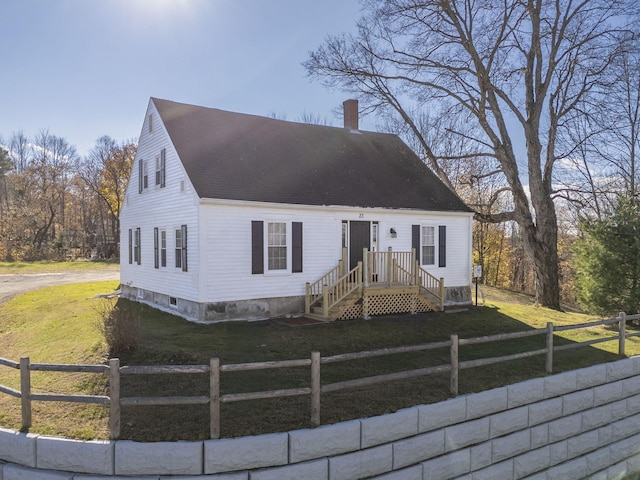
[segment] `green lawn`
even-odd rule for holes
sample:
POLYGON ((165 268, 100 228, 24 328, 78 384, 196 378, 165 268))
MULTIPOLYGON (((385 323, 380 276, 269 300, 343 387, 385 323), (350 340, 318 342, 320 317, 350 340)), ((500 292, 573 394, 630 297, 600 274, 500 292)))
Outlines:
MULTIPOLYGON (((528 297, 487 290, 487 305, 455 313, 433 313, 336 322, 295 328, 276 321, 223 323, 211 325, 195 324, 148 307, 120 300, 121 307, 134 309, 141 318, 140 344, 137 350, 120 356, 122 365, 168 364, 206 364, 211 356, 218 356, 223 364, 306 358, 316 349, 324 356, 350 352, 447 340, 453 332, 466 338, 545 327, 547 320, 559 325, 586 322, 594 318, 575 313, 564 313, 534 306, 528 297)), ((118 282, 102 282, 45 289, 17 297, 2 305, 0 312, 0 356, 17 361, 21 355, 29 355, 32 362, 97 363, 106 361, 106 348, 96 325, 101 300, 90 298, 97 293, 109 292, 118 282)), ((448 373, 322 395, 321 420, 326 423, 385 413, 416 404, 440 401, 449 397, 448 373)), ((290 397, 281 399, 222 404, 222 437, 228 437, 309 427, 310 402, 308 397, 290 397)), ((123 409, 122 437, 143 441, 208 438, 208 406, 182 406, 178 407, 132 407, 123 409)), ((34 403, 32 432, 64 435, 80 438, 106 438, 108 409, 60 403, 34 403)), ((448 363, 448 348, 419 353, 389 356, 322 366, 322 384, 448 363)), ((502 364, 465 370, 460 373, 460 394, 496 387, 545 374, 543 355, 502 364)), ((208 390, 207 375, 122 376, 122 396, 206 395, 208 390)), ((309 368, 286 369, 222 374, 221 389, 223 394, 309 386, 309 368)), ((105 393, 106 379, 99 375, 79 374, 69 375, 34 372, 34 391, 105 393)), ((555 372, 616 360, 617 341, 556 353, 554 360, 555 372)), ((460 348, 461 359, 489 357, 542 348, 546 339, 542 336, 460 348)), ((0 425, 12 428, 20 427, 20 409, 18 400, 0 394, 0 425)), ((556 338, 556 344, 615 335, 611 329, 593 327, 579 333, 565 332, 556 338)), ((18 378, 15 371, 0 366, 0 383, 17 388, 18 378)), ((628 341, 627 355, 640 353, 640 342, 635 338, 628 341)))

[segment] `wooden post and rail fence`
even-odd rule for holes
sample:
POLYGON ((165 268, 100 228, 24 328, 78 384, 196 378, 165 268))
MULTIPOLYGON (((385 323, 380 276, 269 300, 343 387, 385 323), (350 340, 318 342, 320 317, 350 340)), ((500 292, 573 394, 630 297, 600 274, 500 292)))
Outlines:
POLYGON ((221 364, 219 358, 211 358, 208 365, 150 366, 121 366, 118 358, 110 359, 107 365, 78 365, 30 363, 29 357, 22 357, 18 363, 0 357, 0 366, 16 369, 20 371, 20 391, 0 384, 0 392, 21 399, 22 429, 27 431, 32 425, 31 404, 35 401, 54 401, 108 405, 110 409, 109 420, 110 435, 113 440, 120 437, 120 416, 122 406, 195 405, 209 404, 210 416, 210 438, 215 439, 220 437, 220 403, 304 395, 310 395, 311 401, 310 421, 313 426, 320 425, 321 394, 397 380, 448 372, 450 376, 450 393, 454 396, 458 395, 458 383, 461 370, 545 354, 545 369, 548 374, 553 373, 553 352, 618 340, 618 355, 625 356, 625 340, 630 337, 640 336, 640 332, 626 333, 626 321, 640 319, 640 315, 627 316, 621 312, 618 317, 574 325, 555 326, 550 321, 545 328, 473 338, 461 339, 453 333, 448 340, 419 345, 405 346, 321 357, 320 352, 315 351, 306 359, 233 364, 221 364), (431 350, 449 347, 450 363, 441 365, 367 377, 327 384, 321 384, 320 365, 390 355, 431 350), (120 381, 122 375, 189 374, 209 374, 209 394, 201 396, 121 397, 120 381), (310 368, 310 385, 306 387, 245 393, 220 394, 220 373, 294 367, 310 368), (109 374, 109 395, 71 395, 31 392, 31 371, 109 374), (462 361, 459 357, 460 347, 529 337, 537 335, 546 335, 545 348, 496 357, 462 361), (618 334, 582 342, 577 342, 554 346, 554 332, 559 332, 618 323, 618 334))

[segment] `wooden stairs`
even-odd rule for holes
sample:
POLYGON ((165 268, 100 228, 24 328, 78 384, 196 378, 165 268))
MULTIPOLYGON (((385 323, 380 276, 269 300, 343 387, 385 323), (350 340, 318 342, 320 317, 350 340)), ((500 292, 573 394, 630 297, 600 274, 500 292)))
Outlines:
POLYGON ((362 303, 363 301, 362 295, 357 291, 351 293, 334 305, 331 306, 325 314, 323 305, 313 306, 310 312, 305 314, 306 317, 325 322, 332 322, 343 317, 347 311, 351 309, 355 306, 362 303))
POLYGON ((330 322, 340 319, 368 318, 374 315, 380 315, 444 310, 444 281, 435 277, 421 267, 415 259, 415 251, 407 252, 392 252, 390 248, 388 252, 364 252, 364 260, 349 272, 345 271, 343 259, 339 264, 313 284, 307 283, 305 294, 305 316, 320 321, 330 322))

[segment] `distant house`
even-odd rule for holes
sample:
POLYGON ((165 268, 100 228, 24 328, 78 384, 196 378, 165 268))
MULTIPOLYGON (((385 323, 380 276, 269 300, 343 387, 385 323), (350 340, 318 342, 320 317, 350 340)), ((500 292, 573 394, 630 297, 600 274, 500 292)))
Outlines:
POLYGON ((345 128, 303 124, 150 98, 121 215, 121 280, 123 297, 148 304, 201 322, 301 314, 329 320, 390 313, 443 309, 444 305, 470 303, 472 211, 452 193, 396 135, 359 131, 357 100, 345 101, 345 128))

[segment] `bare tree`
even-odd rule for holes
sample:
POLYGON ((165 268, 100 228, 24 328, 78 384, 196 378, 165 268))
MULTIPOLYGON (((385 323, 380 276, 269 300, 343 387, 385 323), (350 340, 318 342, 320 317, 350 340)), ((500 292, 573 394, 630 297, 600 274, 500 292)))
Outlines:
POLYGON ((16 171, 20 173, 26 169, 32 156, 32 145, 22 130, 19 130, 11 135, 8 146, 9 154, 12 159, 16 171))
POLYGON ((303 111, 301 115, 298 117, 297 121, 301 123, 328 126, 329 124, 326 118, 314 113, 303 111))
POLYGON ((65 214, 67 195, 71 179, 71 171, 77 155, 74 147, 68 143, 66 139, 51 134, 46 130, 41 130, 35 138, 33 148, 33 155, 27 167, 21 174, 23 178, 22 186, 19 190, 24 202, 23 207, 28 210, 23 213, 29 217, 29 229, 32 234, 32 245, 35 252, 41 252, 44 246, 51 247, 63 248, 65 241, 65 214))
POLYGON ((107 257, 117 255, 117 244, 120 236, 119 217, 120 211, 123 205, 127 183, 137 149, 137 145, 133 142, 123 142, 119 144, 109 136, 103 136, 98 139, 86 159, 79 164, 78 171, 85 184, 99 201, 102 208, 98 208, 95 213, 98 217, 100 229, 94 233, 100 238, 99 245, 100 255, 107 257))
POLYGON ((358 34, 329 37, 304 64, 310 75, 333 87, 340 87, 358 96, 368 111, 392 109, 407 125, 422 147, 427 163, 448 184, 453 185, 442 166, 442 157, 420 131, 411 111, 411 105, 425 105, 442 115, 464 113, 479 134, 473 136, 474 156, 496 162, 510 194, 512 209, 490 214, 478 213, 477 218, 490 222, 513 221, 517 223, 535 272, 537 302, 553 308, 560 308, 557 217, 554 202, 554 168, 561 157, 558 148, 558 135, 565 123, 582 113, 577 107, 599 84, 618 50, 624 16, 636 8, 632 0, 502 0, 365 0, 363 11, 367 12, 358 25, 358 34))

